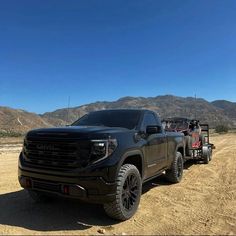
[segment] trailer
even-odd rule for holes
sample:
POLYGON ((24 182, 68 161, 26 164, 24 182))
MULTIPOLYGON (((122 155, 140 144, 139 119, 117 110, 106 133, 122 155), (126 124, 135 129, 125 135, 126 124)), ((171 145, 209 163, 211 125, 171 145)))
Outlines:
POLYGON ((210 143, 209 125, 207 124, 200 124, 199 120, 180 117, 172 117, 174 118, 169 118, 162 120, 162 125, 166 132, 170 132, 168 131, 175 132, 180 132, 184 134, 185 140, 185 152, 184 159, 187 160, 192 159, 196 160, 203 161, 203 163, 208 164, 212 159, 212 150, 216 148, 215 147, 213 143, 210 143))

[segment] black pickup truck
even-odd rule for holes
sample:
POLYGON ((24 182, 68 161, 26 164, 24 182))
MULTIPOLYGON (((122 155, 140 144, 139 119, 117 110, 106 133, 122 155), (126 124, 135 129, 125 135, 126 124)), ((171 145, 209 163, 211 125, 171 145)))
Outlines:
POLYGON ((148 110, 128 109, 119 109, 115 110, 105 110, 92 112, 82 117, 71 125, 66 127, 37 129, 28 132, 24 140, 23 148, 19 158, 19 164, 18 173, 20 185, 27 190, 32 198, 37 201, 45 200, 51 196, 56 195, 76 198, 93 203, 103 204, 106 212, 110 217, 120 220, 124 220, 128 219, 134 215, 138 207, 142 191, 142 184, 147 181, 165 172, 167 179, 174 183, 180 182, 183 174, 184 144, 184 135, 176 132, 165 132, 158 116, 153 112, 148 110))

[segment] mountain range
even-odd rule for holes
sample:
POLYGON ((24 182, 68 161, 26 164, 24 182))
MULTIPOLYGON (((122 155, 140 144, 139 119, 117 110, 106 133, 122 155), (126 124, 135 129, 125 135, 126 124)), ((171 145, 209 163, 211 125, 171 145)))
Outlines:
POLYGON ((231 127, 236 127, 236 103, 224 100, 218 100, 211 102, 209 102, 201 98, 185 97, 179 97, 171 95, 164 95, 166 96, 146 97, 123 97, 115 101, 110 102, 106 101, 101 101, 75 107, 71 108, 64 108, 42 114, 31 113, 23 110, 0 106, 0 131, 11 131, 23 133, 31 129, 42 127, 60 126, 72 123, 80 117, 91 111, 105 109, 130 108, 150 109, 158 113, 163 118, 176 116, 187 117, 192 119, 196 118, 205 123, 209 123, 212 128, 220 124, 225 124, 231 127))

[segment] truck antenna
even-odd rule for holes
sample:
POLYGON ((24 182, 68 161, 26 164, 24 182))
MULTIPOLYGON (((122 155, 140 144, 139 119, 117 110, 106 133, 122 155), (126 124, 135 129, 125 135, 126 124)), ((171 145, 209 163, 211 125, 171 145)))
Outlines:
POLYGON ((69 115, 70 101, 70 95, 68 98, 68 102, 67 115, 67 125, 69 122, 69 115))
POLYGON ((194 107, 194 118, 196 121, 196 109, 197 101, 196 94, 195 92, 195 96, 194 107))

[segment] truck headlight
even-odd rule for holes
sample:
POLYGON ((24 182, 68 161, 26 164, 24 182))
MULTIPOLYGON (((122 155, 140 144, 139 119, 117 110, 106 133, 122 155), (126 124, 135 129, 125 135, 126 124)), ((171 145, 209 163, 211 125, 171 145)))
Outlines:
POLYGON ((105 140, 91 140, 92 143, 91 146, 90 161, 93 163, 97 163, 97 162, 102 160, 106 158, 112 154, 115 150, 118 144, 116 139, 109 139, 105 140))

